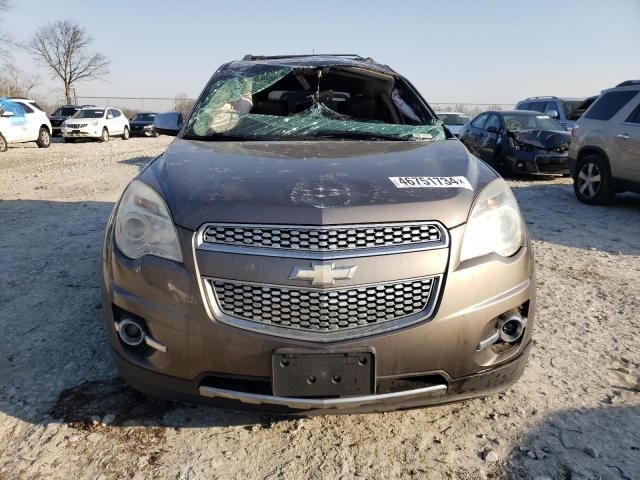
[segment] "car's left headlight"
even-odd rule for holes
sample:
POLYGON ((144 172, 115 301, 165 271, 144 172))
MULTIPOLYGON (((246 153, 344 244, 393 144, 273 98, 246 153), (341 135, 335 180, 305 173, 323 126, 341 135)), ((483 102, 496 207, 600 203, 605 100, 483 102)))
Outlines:
POLYGON ((153 255, 175 261, 182 262, 182 255, 175 226, 168 208, 160 195, 148 185, 138 180, 133 180, 127 188, 121 200, 117 213, 115 229, 115 240, 118 247, 125 256, 135 259, 145 255, 153 255))
POLYGON ((460 259, 462 261, 494 253, 504 257, 509 257, 516 253, 522 245, 524 240, 524 224, 515 197, 506 183, 502 178, 498 178, 488 185, 478 196, 475 201, 468 219, 463 240, 460 259))

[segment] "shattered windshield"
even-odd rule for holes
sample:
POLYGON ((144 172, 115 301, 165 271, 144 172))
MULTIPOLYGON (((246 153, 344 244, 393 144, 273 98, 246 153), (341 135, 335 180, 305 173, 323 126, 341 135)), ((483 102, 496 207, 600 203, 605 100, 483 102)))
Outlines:
POLYGON ((566 130, 560 123, 546 115, 524 114, 517 113, 519 114, 503 114, 505 124, 507 131, 534 130, 538 130, 564 131, 566 130))
POLYGON ((441 121, 434 117, 417 94, 403 81, 391 73, 349 65, 315 66, 292 66, 255 62, 237 62, 216 73, 198 102, 185 128, 185 138, 208 140, 302 140, 331 138, 393 140, 436 140, 446 138, 441 121))

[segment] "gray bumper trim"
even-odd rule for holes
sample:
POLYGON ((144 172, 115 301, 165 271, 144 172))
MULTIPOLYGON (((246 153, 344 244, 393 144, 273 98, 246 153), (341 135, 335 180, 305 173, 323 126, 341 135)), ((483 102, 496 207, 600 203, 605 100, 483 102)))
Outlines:
POLYGON ((427 387, 411 390, 390 393, 338 398, 321 399, 286 397, 282 397, 260 394, 249 393, 204 386, 199 387, 200 395, 213 398, 224 398, 234 400, 253 405, 280 405, 296 409, 331 409, 354 408, 362 406, 383 403, 387 401, 404 401, 427 397, 440 397, 446 395, 447 385, 435 385, 427 387))

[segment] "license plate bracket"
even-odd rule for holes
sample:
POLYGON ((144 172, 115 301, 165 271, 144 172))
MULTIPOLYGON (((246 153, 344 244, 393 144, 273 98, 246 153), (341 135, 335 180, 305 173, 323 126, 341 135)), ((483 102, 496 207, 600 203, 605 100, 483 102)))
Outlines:
POLYGON ((290 349, 279 349, 274 351, 272 355, 272 388, 274 396, 299 397, 337 397, 355 395, 367 395, 375 393, 375 355, 372 349, 364 349, 360 348, 356 350, 349 350, 326 352, 290 349))

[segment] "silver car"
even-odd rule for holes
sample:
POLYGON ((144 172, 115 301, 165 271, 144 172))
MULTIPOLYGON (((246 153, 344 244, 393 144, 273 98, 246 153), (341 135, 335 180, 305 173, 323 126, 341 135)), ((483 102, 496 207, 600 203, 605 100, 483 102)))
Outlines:
POLYGON ((616 193, 627 191, 640 192, 640 80, 632 80, 621 83, 614 88, 603 91, 601 95, 591 106, 578 121, 572 132, 572 138, 569 150, 569 166, 574 182, 574 191, 579 200, 588 204, 605 204, 612 200, 616 193))

